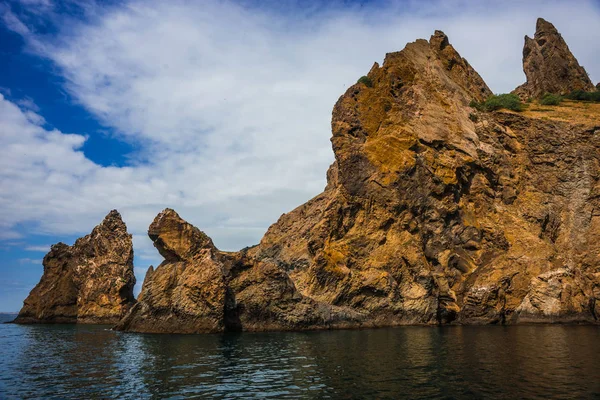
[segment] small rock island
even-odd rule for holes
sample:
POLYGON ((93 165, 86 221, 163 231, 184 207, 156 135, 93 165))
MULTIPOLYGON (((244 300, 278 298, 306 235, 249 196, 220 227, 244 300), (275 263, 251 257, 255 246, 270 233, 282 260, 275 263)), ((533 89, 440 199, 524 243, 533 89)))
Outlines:
POLYGON ((73 246, 60 243, 53 245, 50 251, 43 259, 44 273, 39 283, 31 292, 14 322, 19 323, 77 323, 116 324, 135 303, 133 289, 136 282, 133 269, 133 254, 132 237, 127 231, 126 226, 117 210, 113 210, 105 218, 100 225, 96 226, 90 234, 77 240, 73 246))

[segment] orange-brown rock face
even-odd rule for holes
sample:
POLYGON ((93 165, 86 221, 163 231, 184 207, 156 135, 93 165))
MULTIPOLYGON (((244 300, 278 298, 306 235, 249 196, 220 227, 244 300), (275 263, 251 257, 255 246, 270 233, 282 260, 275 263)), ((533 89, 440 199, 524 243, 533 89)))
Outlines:
POLYGON ((523 69, 527 78, 527 82, 519 87, 515 91, 519 96, 525 99, 530 97, 537 98, 549 93, 564 95, 577 90, 594 91, 595 88, 584 68, 580 66, 578 62, 569 49, 565 41, 555 27, 550 23, 539 17, 536 26, 536 30, 533 40, 525 35, 525 43, 523 51, 523 69))
POLYGON ((365 79, 349 88, 333 108, 331 139, 336 159, 328 172, 326 191, 282 217, 269 228, 259 245, 236 253, 219 252, 205 235, 168 210, 159 215, 148 232, 166 261, 147 275, 138 304, 118 327, 125 330, 160 332, 211 332, 227 330, 280 330, 451 323, 480 324, 535 322, 598 322, 600 306, 600 118, 587 118, 578 124, 552 115, 542 120, 529 113, 479 112, 469 107, 470 100, 482 101, 492 93, 481 78, 438 30, 429 41, 419 40, 399 52, 387 54, 382 66, 375 64, 365 79))
POLYGON ((17 323, 83 323, 114 324, 128 311, 135 301, 133 294, 135 279, 133 271, 133 252, 131 236, 127 231, 119 213, 113 210, 105 218, 102 223, 94 228, 91 234, 77 240, 73 246, 60 243, 53 245, 50 251, 43 259, 44 272, 40 281, 24 302, 24 305, 15 321, 17 323))
POLYGON ((155 269, 150 267, 145 278, 138 302, 117 326, 116 330, 163 333, 209 333, 230 330, 277 330, 326 327, 331 319, 338 318, 329 305, 322 306, 300 294, 286 272, 276 263, 270 261, 262 262, 249 255, 249 251, 231 253, 219 251, 205 234, 179 217, 175 211, 167 208, 157 216, 147 232, 165 261, 155 269))
POLYGON ((172 209, 166 209, 155 218, 148 231, 150 237, 165 261, 155 269, 150 267, 146 275, 138 301, 131 311, 119 324, 117 329, 148 332, 167 332, 174 331, 184 333, 216 332, 223 329, 226 290, 224 267, 217 250, 210 239, 203 232, 184 221, 172 209))

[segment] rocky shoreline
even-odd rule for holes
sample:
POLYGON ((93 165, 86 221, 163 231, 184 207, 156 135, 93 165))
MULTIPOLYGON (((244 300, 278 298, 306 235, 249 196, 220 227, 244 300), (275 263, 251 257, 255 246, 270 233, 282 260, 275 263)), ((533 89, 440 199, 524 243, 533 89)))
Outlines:
MULTIPOLYGON (((442 31, 436 31, 429 41, 421 39, 407 45, 402 51, 387 54, 382 65, 375 63, 368 74, 347 90, 334 106, 332 117, 332 143, 335 159, 328 171, 325 191, 277 220, 257 245, 237 252, 220 252, 206 234, 184 220, 172 209, 164 209, 151 224, 147 233, 165 261, 148 269, 138 300, 133 298, 133 253, 131 237, 117 212, 113 210, 93 232, 70 246, 58 243, 44 259, 44 275, 27 299, 15 323, 110 323, 122 331, 164 333, 207 333, 231 331, 334 329, 404 325, 561 323, 600 324, 600 114, 596 123, 535 118, 511 111, 484 111, 473 108, 473 102, 484 102, 492 93, 482 78, 454 48, 442 31)), ((596 89, 553 25, 539 18, 534 39, 526 37, 523 58, 527 82, 514 91, 522 99, 596 89)))

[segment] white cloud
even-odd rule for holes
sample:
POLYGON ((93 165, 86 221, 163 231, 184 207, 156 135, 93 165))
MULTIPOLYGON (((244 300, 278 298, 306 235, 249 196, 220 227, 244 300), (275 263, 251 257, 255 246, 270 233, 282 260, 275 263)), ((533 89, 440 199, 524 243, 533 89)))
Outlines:
POLYGON ((218 246, 231 250, 256 243, 276 217, 320 192, 325 184, 325 171, 333 159, 330 144, 330 112, 337 98, 377 61, 381 62, 386 52, 400 50, 406 42, 428 36, 437 28, 445 31, 456 48, 477 69, 495 92, 508 92, 525 80, 520 66, 524 34, 533 35, 536 17, 542 16, 555 23, 582 64, 597 82, 600 78, 600 12, 591 2, 580 1, 576 7, 563 2, 472 2, 458 1, 397 3, 372 11, 329 9, 310 18, 241 7, 229 2, 135 1, 105 9, 85 3, 89 13, 85 22, 61 20, 59 34, 38 36, 8 9, 2 16, 7 26, 27 38, 32 53, 52 60, 66 80, 66 87, 72 97, 108 126, 141 148, 129 167, 103 167, 88 160, 80 150, 87 137, 45 130, 43 119, 32 106, 24 110, 0 96, 0 233, 18 238, 17 224, 36 223, 28 232, 67 235, 88 233, 112 207, 120 210, 134 236, 137 268, 161 261, 144 232, 157 212, 168 205, 212 236, 218 246))
MULTIPOLYGON (((36 112, 36 113, 40 111, 39 107, 32 98, 31 98, 27 96, 23 98, 16 101, 16 104, 20 106, 23 110, 26 110, 36 112)), ((7 93, 10 95, 10 92, 7 93)))
POLYGON ((30 32, 26 25, 13 14, 10 10, 6 9, 6 5, 0 3, 0 11, 2 11, 2 19, 7 28, 15 32, 24 36, 29 36, 30 32))
POLYGON ((23 250, 37 252, 42 252, 46 253, 49 252, 51 246, 49 245, 35 245, 33 246, 26 246, 23 250))
POLYGON ((42 260, 40 259, 25 258, 21 258, 17 260, 21 265, 26 264, 34 264, 38 265, 42 263, 42 260))

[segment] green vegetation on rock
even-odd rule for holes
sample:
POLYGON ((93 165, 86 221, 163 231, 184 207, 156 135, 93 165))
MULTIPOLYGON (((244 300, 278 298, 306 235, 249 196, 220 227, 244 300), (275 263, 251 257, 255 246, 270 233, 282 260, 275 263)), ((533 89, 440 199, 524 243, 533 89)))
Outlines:
POLYGON ((540 100, 540 104, 543 105, 559 105, 562 101, 563 100, 562 96, 555 94, 546 93, 540 100))
POLYGON ((514 111, 523 111, 524 106, 517 95, 513 94, 501 94, 490 96, 485 102, 481 103, 477 102, 474 100, 468 105, 480 111, 493 111, 501 109, 506 109, 514 111))
POLYGON ((596 102, 600 102, 600 91, 593 92, 589 92, 578 90, 580 91, 575 91, 565 96, 568 99, 572 100, 587 101, 596 102))
POLYGON ((358 79, 357 83, 360 83, 365 85, 368 87, 373 87, 373 84, 370 78, 366 76, 362 76, 362 77, 358 79))

